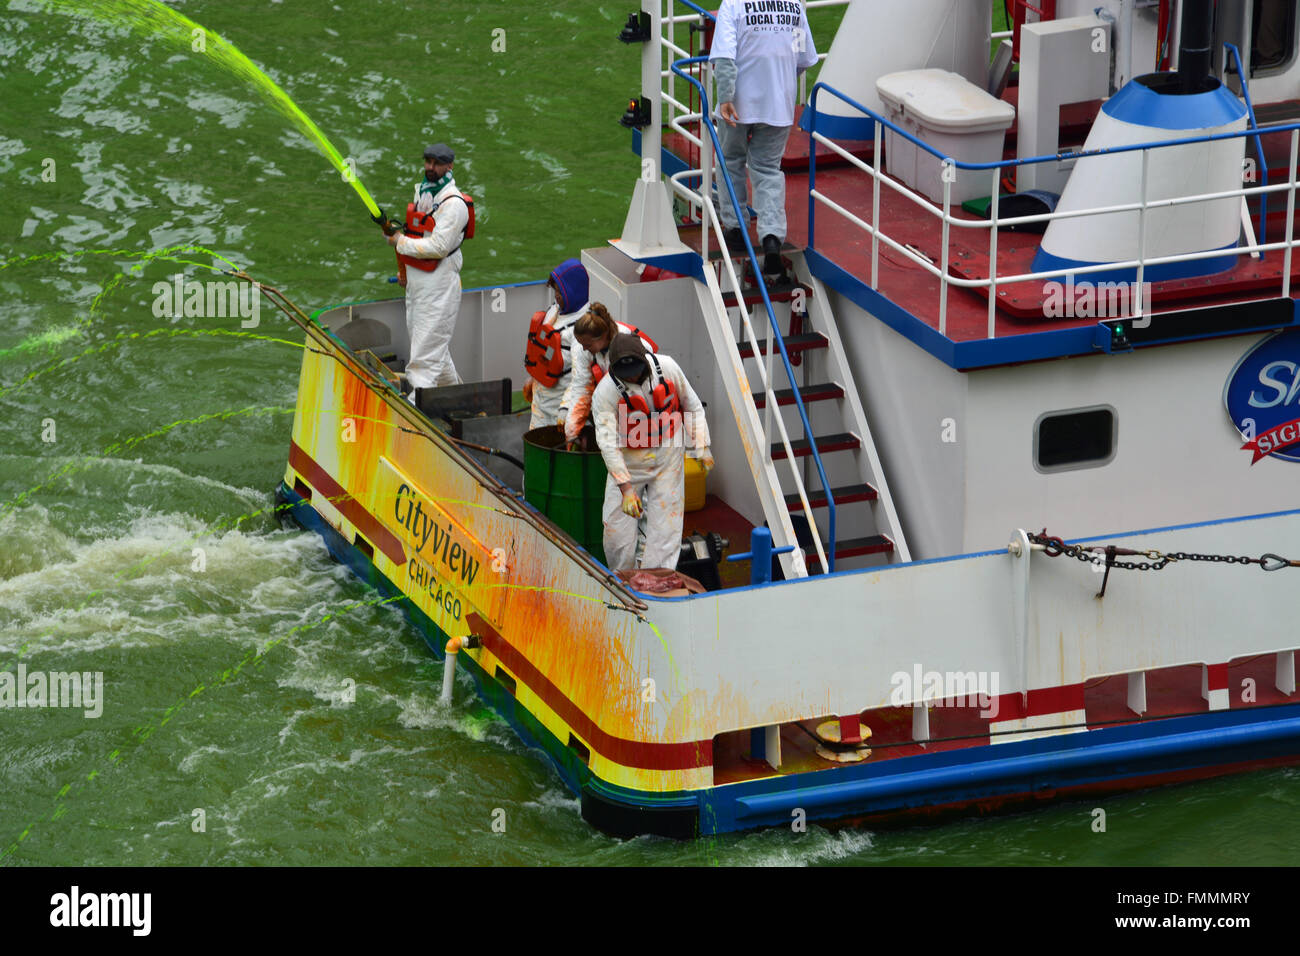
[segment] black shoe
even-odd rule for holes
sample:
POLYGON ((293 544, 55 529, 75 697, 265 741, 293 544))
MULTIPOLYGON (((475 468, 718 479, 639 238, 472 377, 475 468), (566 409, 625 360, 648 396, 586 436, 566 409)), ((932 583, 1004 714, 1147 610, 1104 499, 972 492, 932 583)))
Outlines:
POLYGON ((763 267, 764 277, 770 281, 780 278, 784 273, 783 263, 781 254, 782 242, 775 236, 770 234, 763 237, 762 246, 764 254, 763 267))
POLYGON ((724 231, 724 238, 728 250, 735 252, 745 252, 746 250, 744 233, 740 227, 732 227, 724 231))

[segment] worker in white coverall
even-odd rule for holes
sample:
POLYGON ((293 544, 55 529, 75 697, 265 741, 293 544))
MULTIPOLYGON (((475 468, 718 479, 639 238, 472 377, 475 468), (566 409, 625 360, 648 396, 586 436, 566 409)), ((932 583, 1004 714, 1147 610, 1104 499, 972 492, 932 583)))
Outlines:
POLYGON ((589 417, 592 395, 600 380, 607 374, 609 366, 608 350, 615 336, 622 332, 639 336, 649 352, 656 352, 657 347, 647 334, 633 326, 614 320, 605 306, 600 302, 591 303, 590 311, 574 325, 574 347, 571 355, 572 373, 558 413, 567 440, 571 442, 578 438, 589 417))
POLYGON ((579 260, 567 259, 551 272, 548 283, 553 300, 546 311, 531 322, 525 352, 525 369, 528 375, 523 384, 523 396, 531 402, 530 429, 551 425, 563 424, 562 403, 573 374, 572 357, 577 346, 573 328, 588 310, 589 276, 579 260))
POLYGON ((461 300, 460 272, 463 259, 460 250, 469 221, 469 208, 453 178, 454 151, 441 142, 428 147, 424 154, 425 180, 416 186, 413 203, 416 213, 433 216, 433 229, 417 238, 399 233, 388 238, 405 267, 406 319, 410 341, 410 349, 405 374, 412 388, 409 399, 415 405, 415 389, 458 384, 460 380, 450 354, 450 345, 461 300))
POLYGON ((764 257, 761 271, 771 282, 785 274, 780 252, 786 236, 785 183, 781 162, 794 119, 798 75, 819 61, 802 3, 792 0, 764 3, 761 10, 746 10, 758 6, 738 0, 721 0, 710 57, 715 70, 719 116, 726 122, 717 126, 724 161, 746 222, 738 220, 720 174, 717 183, 719 212, 728 248, 744 251, 742 227, 747 225, 746 166, 752 183, 753 205, 758 215, 758 232, 764 257))
POLYGON ((648 352, 639 337, 620 332, 611 343, 609 372, 596 388, 590 401, 597 439, 608 473, 603 511, 605 563, 614 571, 638 568, 675 568, 681 548, 685 498, 684 448, 700 460, 707 473, 713 466, 703 406, 680 367, 668 356, 648 352), (644 526, 643 539, 638 526, 644 526))

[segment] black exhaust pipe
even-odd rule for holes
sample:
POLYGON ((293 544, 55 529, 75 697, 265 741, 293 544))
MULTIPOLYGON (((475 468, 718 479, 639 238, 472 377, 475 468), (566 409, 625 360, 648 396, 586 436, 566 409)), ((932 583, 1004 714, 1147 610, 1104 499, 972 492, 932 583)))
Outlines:
POLYGON ((1182 0, 1182 13, 1180 30, 1179 69, 1181 92, 1185 94, 1197 94, 1213 88, 1216 84, 1210 81, 1212 68, 1212 44, 1214 13, 1214 0, 1182 0))

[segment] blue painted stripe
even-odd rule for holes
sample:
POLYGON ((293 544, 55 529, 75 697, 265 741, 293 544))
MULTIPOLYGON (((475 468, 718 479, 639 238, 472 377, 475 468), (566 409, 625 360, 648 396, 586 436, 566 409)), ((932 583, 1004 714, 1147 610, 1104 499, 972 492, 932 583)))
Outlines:
MULTIPOLYGON (((1062 774, 1167 758, 1199 757, 1203 767, 1208 752, 1222 750, 1242 751, 1277 741, 1293 741, 1300 747, 1300 715, 1237 727, 1215 727, 1152 738, 1089 745, 1067 751, 989 758, 987 749, 978 749, 971 760, 955 766, 893 774, 849 783, 800 788, 797 793, 779 793, 738 798, 738 819, 787 813, 794 804, 810 812, 853 805, 866 806, 884 799, 952 790, 965 795, 981 794, 984 787, 1002 785, 1020 788, 1029 780, 1054 781, 1062 779, 1062 774)), ((1138 767, 1134 773, 1099 774, 1094 780, 1115 779, 1143 773, 1138 767)), ((999 753, 1004 745, 996 745, 999 753)))
MULTIPOLYGON (((815 130, 828 138, 839 140, 874 141, 875 129, 875 121, 867 116, 844 116, 820 112, 815 114, 815 130)), ((813 128, 814 110, 810 107, 803 109, 798 125, 802 131, 811 132, 813 128)))
MULTIPOLYGON (((1165 263, 1148 266, 1144 269, 1144 281, 1151 282, 1198 277, 1220 273, 1234 268, 1239 258, 1234 252, 1226 255, 1182 262, 1165 263)), ((1040 245, 1032 264, 1031 272, 1046 272, 1102 266, 1107 263, 1072 259, 1054 255, 1040 245)), ((1090 283, 1114 282, 1133 283, 1137 277, 1136 267, 1085 273, 1078 277, 1079 282, 1086 281, 1090 283)), ((1219 247, 1219 251, 1235 249, 1238 244, 1235 238, 1230 244, 1219 247)))
MULTIPOLYGON (((955 370, 963 371, 1045 359, 1101 354, 1096 338, 1100 323, 1082 325, 1078 327, 956 342, 941 334, 933 327, 880 293, 814 248, 805 250, 806 260, 813 275, 903 336, 955 370)), ((1142 343, 1141 348, 1239 335, 1276 328, 1275 323, 1255 328, 1230 329, 1220 333, 1178 336, 1142 343)))
POLYGON ((1160 94, 1141 83, 1138 79, 1134 79, 1102 105, 1102 111, 1116 120, 1142 127, 1184 131, 1204 130, 1227 126, 1246 118, 1247 111, 1240 101, 1222 85, 1214 90, 1192 95, 1160 94))

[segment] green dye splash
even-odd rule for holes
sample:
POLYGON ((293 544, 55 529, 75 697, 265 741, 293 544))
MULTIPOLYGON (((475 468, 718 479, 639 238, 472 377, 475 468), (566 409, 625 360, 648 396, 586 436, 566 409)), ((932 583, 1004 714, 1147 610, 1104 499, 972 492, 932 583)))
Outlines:
MULTIPOLYGON (((84 250, 69 252, 55 252, 16 257, 0 260, 0 270, 41 262, 69 261, 84 256, 108 256, 138 260, 129 271, 137 275, 148 262, 163 261, 189 265, 219 273, 224 271, 219 267, 189 259, 180 258, 176 253, 201 253, 226 264, 236 271, 239 267, 235 263, 216 252, 199 246, 181 245, 144 252, 128 250, 84 250)), ((88 313, 76 326, 67 326, 43 331, 27 338, 12 347, 0 350, 0 359, 32 351, 52 349, 81 333, 91 323, 102 304, 121 284, 127 274, 119 272, 113 276, 95 297, 88 313)))
MULTIPOLYGON (((157 329, 147 332, 121 333, 105 343, 84 350, 78 354, 59 359, 27 374, 24 378, 10 386, 0 386, 0 397, 17 390, 46 374, 62 369, 84 358, 117 348, 130 341, 150 339, 161 336, 168 337, 184 336, 197 337, 223 336, 266 341, 302 349, 303 343, 291 341, 272 336, 242 331, 215 329, 157 329)), ((27 343, 22 343, 10 352, 26 347, 27 343)), ((80 330, 72 329, 72 335, 80 330)), ((7 353, 0 351, 0 357, 7 353)), ((66 330, 55 330, 61 333, 66 330)))
POLYGON ((355 190, 372 216, 379 216, 380 210, 349 164, 310 118, 299 108, 285 92, 234 45, 180 13, 155 0, 45 0, 50 9, 58 13, 89 16, 110 23, 130 28, 148 36, 160 38, 207 57, 254 86, 270 105, 296 125, 317 147, 355 190))

